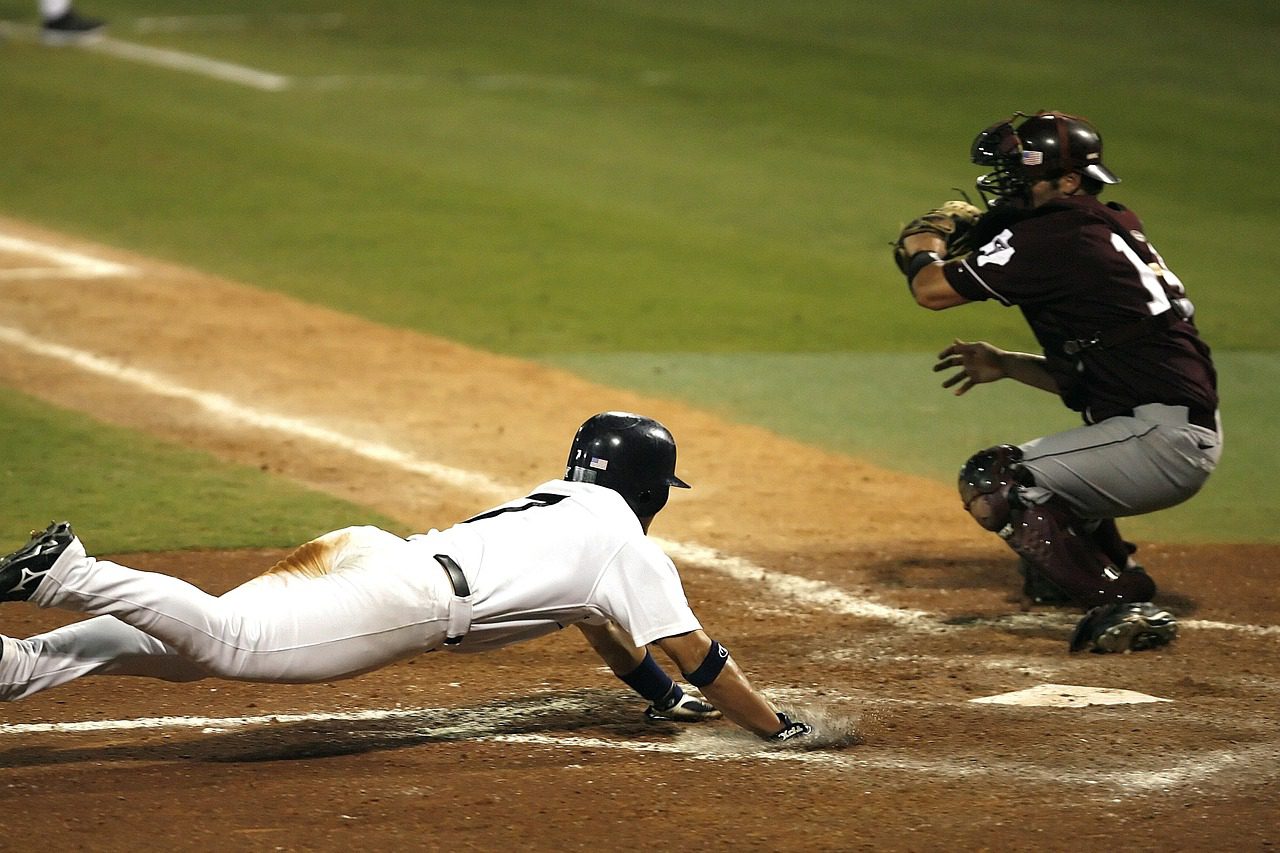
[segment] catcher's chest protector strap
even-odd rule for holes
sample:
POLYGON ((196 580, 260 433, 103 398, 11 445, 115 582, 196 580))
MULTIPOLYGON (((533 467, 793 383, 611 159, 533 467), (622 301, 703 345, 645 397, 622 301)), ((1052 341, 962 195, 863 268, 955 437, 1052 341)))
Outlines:
POLYGON ((1155 593, 1155 585, 1144 572, 1126 570, 1116 567, 1089 537, 1077 533, 1074 525, 1079 522, 1073 514, 1051 503, 1031 506, 1015 513, 1013 521, 999 533, 1014 551, 1029 562, 1047 578, 1080 605, 1087 607, 1118 602, 1136 602, 1149 601, 1155 593))

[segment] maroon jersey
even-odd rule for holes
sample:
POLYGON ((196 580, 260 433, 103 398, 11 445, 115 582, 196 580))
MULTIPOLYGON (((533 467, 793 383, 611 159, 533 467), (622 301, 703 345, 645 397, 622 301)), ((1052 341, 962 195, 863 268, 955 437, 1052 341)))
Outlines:
POLYGON ((1041 346, 1064 403, 1092 423, 1150 403, 1187 406, 1194 419, 1211 419, 1217 408, 1216 374, 1208 346, 1202 341, 1192 321, 1192 307, 1181 284, 1143 235, 1139 217, 1117 204, 1104 205, 1093 195, 1057 199, 1026 212, 1002 211, 983 224, 985 244, 964 259, 944 265, 947 281, 962 296, 972 301, 991 299, 1020 309, 1041 346))

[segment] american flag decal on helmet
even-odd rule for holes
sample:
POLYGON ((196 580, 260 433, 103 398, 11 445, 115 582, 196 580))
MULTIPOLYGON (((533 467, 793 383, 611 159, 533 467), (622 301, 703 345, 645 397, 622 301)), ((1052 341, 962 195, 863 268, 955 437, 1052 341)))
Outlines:
POLYGON ((592 468, 600 470, 607 470, 608 464, 608 460, 592 457, 588 465, 592 468))
POLYGON ((1043 164, 1043 152, 1039 151, 1022 151, 1022 164, 1028 166, 1037 166, 1043 164))

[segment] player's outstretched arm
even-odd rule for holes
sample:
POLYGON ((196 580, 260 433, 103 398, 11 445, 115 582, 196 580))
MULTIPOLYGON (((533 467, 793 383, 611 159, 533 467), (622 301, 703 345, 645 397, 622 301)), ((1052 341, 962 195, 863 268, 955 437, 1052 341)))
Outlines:
POLYGON ((732 722, 762 737, 771 738, 785 733, 793 726, 803 728, 795 734, 808 733, 808 727, 781 717, 775 707, 753 687, 726 649, 709 638, 703 630, 696 630, 688 633, 660 639, 655 642, 673 661, 692 684, 702 690, 705 696, 732 722))
POLYGON ((720 718, 721 714, 715 707, 699 698, 685 693, 654 660, 647 650, 636 647, 620 626, 611 621, 602 625, 576 623, 592 647, 617 677, 651 703, 644 713, 649 719, 682 722, 698 722, 720 718))

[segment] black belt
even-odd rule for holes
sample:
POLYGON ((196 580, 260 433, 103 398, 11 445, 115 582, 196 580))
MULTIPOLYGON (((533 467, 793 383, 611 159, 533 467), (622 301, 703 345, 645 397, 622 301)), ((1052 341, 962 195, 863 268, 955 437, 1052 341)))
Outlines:
MULTIPOLYGON (((444 570, 451 584, 454 594, 459 598, 467 598, 471 592, 466 578, 463 572, 456 562, 450 556, 443 554, 435 554, 434 558, 444 570)), ((443 645, 456 645, 463 640, 464 636, 447 636, 443 645)))
MULTIPOLYGON (((1199 407, 1188 407, 1187 419, 1188 423, 1216 432, 1217 428, 1217 421, 1216 412, 1199 407)), ((1091 422, 1095 423, 1110 417, 1120 416, 1125 417, 1131 417, 1135 415, 1133 409, 1126 409, 1113 412, 1108 414, 1104 417, 1098 418, 1091 422)))
POLYGON ((1194 425, 1216 432, 1217 428, 1217 422, 1216 413, 1211 411, 1199 408, 1189 408, 1188 413, 1188 422, 1194 425))
POLYGON ((466 597, 470 595, 469 585, 464 573, 458 565, 449 555, 438 554, 433 557, 446 572, 455 593, 458 597, 466 597))

